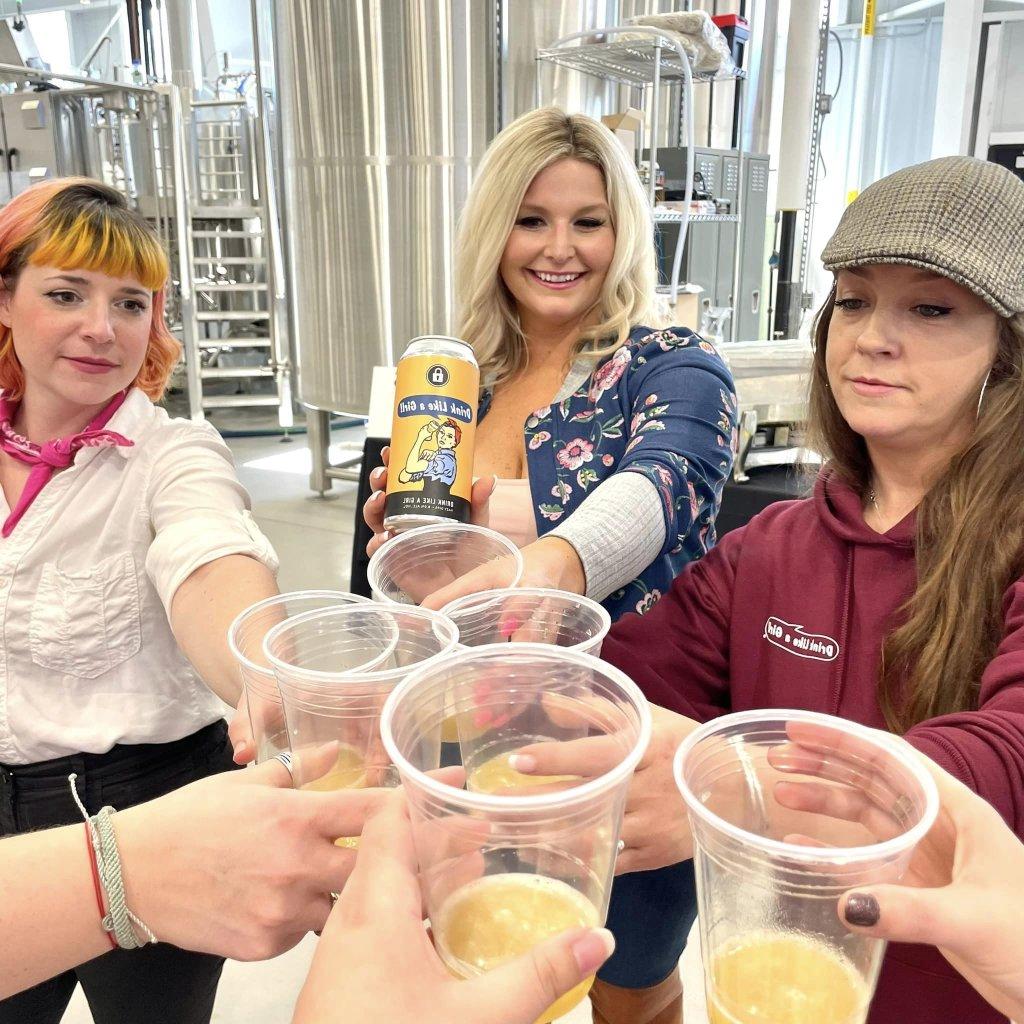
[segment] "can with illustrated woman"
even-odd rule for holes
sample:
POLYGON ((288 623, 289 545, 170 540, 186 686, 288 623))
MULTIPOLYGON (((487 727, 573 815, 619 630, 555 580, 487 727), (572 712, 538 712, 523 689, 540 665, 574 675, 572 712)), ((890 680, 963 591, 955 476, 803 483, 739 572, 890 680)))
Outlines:
POLYGON ((479 368, 469 343, 445 336, 424 336, 411 341, 398 364, 384 526, 396 532, 431 523, 450 521, 466 522, 470 521, 474 442, 479 388, 479 368))

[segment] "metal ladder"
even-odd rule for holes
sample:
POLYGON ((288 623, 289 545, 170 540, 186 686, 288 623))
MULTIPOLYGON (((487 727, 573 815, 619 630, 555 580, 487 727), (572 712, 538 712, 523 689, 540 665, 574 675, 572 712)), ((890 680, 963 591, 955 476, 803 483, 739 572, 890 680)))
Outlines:
POLYGON ((193 343, 185 358, 194 360, 189 397, 191 418, 202 419, 212 409, 266 407, 277 408, 280 425, 292 425, 289 357, 275 280, 280 280, 280 265, 275 259, 273 211, 257 133, 264 129, 246 100, 236 95, 225 99, 190 101, 187 122, 193 146, 187 248, 190 258, 194 300, 191 311, 193 343), (227 380, 234 382, 237 388, 229 395, 208 385, 227 380))

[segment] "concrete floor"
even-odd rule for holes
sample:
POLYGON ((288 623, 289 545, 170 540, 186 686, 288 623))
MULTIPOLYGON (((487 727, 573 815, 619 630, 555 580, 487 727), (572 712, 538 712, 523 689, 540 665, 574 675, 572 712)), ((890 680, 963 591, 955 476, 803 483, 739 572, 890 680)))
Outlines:
MULTIPOLYGON (((323 499, 309 491, 309 451, 301 434, 285 444, 278 438, 238 438, 229 440, 241 480, 252 495, 254 516, 276 549, 281 563, 279 582, 282 591, 317 587, 347 589, 354 523, 356 484, 335 481, 333 490, 323 499)), ((264 963, 226 963, 213 1016, 213 1024, 287 1024, 316 946, 314 937, 310 936, 285 955, 264 963)), ((64 1024, 92 1024, 92 1017, 79 988, 64 1018, 64 1024)), ((339 443, 363 443, 362 427, 334 430, 332 440, 339 443)), ((584 1003, 562 1020, 562 1024, 590 1024, 589 1003, 584 1003)))

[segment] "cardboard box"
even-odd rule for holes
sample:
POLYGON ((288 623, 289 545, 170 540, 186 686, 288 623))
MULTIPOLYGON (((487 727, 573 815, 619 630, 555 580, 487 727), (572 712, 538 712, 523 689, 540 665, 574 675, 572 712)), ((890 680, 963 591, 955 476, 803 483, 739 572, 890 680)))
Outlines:
POLYGON ((702 300, 703 289, 700 285, 692 284, 682 284, 679 289, 674 307, 669 305, 671 325, 685 327, 699 333, 703 305, 702 300))
POLYGON ((631 160, 635 161, 638 147, 641 139, 644 123, 644 116, 642 111, 629 107, 623 111, 602 117, 601 121, 615 134, 625 148, 631 160))

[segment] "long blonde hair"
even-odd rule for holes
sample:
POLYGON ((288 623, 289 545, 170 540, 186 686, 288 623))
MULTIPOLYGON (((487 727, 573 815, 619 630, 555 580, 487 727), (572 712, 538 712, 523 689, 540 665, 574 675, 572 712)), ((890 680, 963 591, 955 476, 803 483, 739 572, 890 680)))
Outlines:
POLYGON ((623 344, 634 325, 662 326, 656 299, 657 275, 651 213, 637 174, 622 145, 606 126, 584 115, 570 115, 555 107, 546 107, 522 115, 495 137, 484 156, 459 221, 455 250, 456 293, 459 307, 458 335, 473 344, 484 381, 493 384, 514 376, 526 363, 527 349, 514 300, 499 275, 500 261, 526 191, 538 172, 565 157, 587 162, 599 168, 605 185, 616 249, 600 296, 597 322, 581 331, 574 355, 584 353, 598 361, 623 344))
MULTIPOLYGON (((916 556, 917 584, 913 595, 900 610, 897 623, 884 640, 879 667, 878 699, 890 729, 901 733, 930 717, 977 708, 981 673, 995 654, 1003 633, 1003 600, 1008 587, 1024 573, 1024 315, 1000 319, 998 347, 972 436, 925 495, 916 513, 916 556)), ((818 315, 814 328, 815 347, 810 398, 811 439, 841 478, 865 495, 870 484, 871 465, 864 439, 847 424, 828 385, 826 349, 835 296, 834 290, 818 315)))

